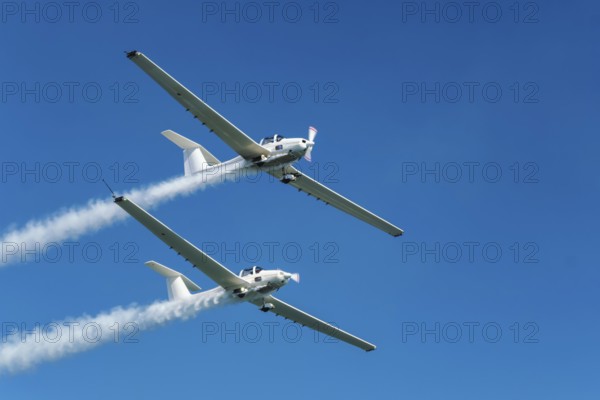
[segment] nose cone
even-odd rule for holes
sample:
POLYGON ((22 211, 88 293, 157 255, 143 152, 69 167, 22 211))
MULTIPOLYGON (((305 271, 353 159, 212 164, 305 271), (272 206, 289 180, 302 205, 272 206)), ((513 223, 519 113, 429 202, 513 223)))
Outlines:
POLYGON ((310 148, 310 142, 304 139, 297 141, 292 147, 292 151, 297 155, 300 156, 305 154, 310 148))
POLYGON ((283 274, 286 283, 288 283, 290 279, 298 283, 300 278, 298 273, 292 273, 284 272, 283 274))
POLYGON ((306 139, 301 139, 298 143, 296 148, 297 148, 300 153, 305 153, 313 148, 314 144, 315 143, 311 141, 306 139))
POLYGON ((288 273, 283 271, 277 271, 277 273, 273 280, 272 279, 272 284, 277 287, 281 287, 287 284, 288 284, 290 277, 291 279, 291 274, 288 273))

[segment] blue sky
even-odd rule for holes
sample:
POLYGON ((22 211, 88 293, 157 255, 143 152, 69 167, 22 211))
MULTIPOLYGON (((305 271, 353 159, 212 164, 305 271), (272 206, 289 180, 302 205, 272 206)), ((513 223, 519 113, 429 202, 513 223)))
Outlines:
MULTIPOLYGON (((136 343, 112 343, 16 374, 0 376, 2 394, 29 398, 54 393, 65 398, 188 395, 217 396, 231 391, 250 398, 279 393, 290 398, 363 398, 367 396, 436 399, 597 398, 597 287, 600 279, 595 255, 598 188, 595 159, 598 119, 598 6, 592 2, 484 2, 472 12, 462 3, 432 2, 281 2, 270 16, 267 4, 258 1, 260 16, 243 3, 224 2, 232 13, 222 13, 222 2, 85 2, 70 15, 64 4, 57 12, 37 2, 3 3, 0 27, 5 42, 1 49, 2 193, 1 224, 5 232, 69 207, 110 196, 95 174, 98 170, 119 193, 183 174, 180 151, 158 133, 170 128, 202 144, 222 160, 235 154, 195 120, 122 54, 126 50, 139 49, 255 139, 276 133, 303 138, 310 124, 320 129, 312 163, 299 163, 329 186, 403 228, 406 236, 394 238, 263 176, 258 182, 226 183, 162 205, 152 213, 190 241, 217 249, 214 257, 235 271, 252 264, 302 273, 302 283, 284 288, 278 297, 378 345, 376 352, 365 353, 343 343, 328 343, 305 328, 298 339, 285 321, 245 305, 208 310, 193 319, 135 334, 136 343)), ((0 268, 0 321, 33 327, 134 303, 145 304, 167 297, 163 279, 142 265, 151 258, 179 270, 206 289, 212 284, 131 219, 76 239, 74 257, 44 255, 0 268), (82 249, 103 251, 96 258, 82 249)))

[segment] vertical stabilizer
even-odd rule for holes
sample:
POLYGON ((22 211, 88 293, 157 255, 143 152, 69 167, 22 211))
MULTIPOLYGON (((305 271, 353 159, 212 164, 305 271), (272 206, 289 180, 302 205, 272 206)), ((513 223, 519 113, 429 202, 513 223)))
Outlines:
POLYGON ((174 143, 183 150, 185 176, 189 176, 207 169, 212 166, 220 164, 220 161, 207 150, 199 144, 171 130, 166 130, 162 132, 165 137, 174 143))
POLYGON ((178 299, 182 299, 191 296, 191 292, 200 291, 201 288, 182 274, 176 271, 154 261, 149 261, 145 263, 145 265, 167 278, 167 285, 169 300, 178 299))

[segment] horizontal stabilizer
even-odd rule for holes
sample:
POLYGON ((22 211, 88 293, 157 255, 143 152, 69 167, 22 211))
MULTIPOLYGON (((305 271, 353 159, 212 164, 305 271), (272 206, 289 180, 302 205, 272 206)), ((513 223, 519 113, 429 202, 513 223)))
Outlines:
POLYGON ((179 272, 169 268, 161 264, 154 261, 149 261, 144 264, 149 267, 161 275, 167 278, 168 285, 170 298, 178 298, 177 294, 179 291, 176 286, 180 280, 187 289, 189 295, 189 292, 196 292, 202 289, 196 284, 184 275, 179 272))
POLYGON ((200 148, 201 151, 206 160, 210 165, 218 164, 221 162, 205 148, 199 144, 171 130, 166 130, 161 132, 165 137, 174 143, 182 149, 191 149, 200 148))
POLYGON ((199 144, 171 130, 166 130, 162 132, 165 137, 174 143, 183 150, 184 158, 184 171, 186 176, 192 175, 207 169, 208 167, 220 164, 219 160, 205 148, 199 144))

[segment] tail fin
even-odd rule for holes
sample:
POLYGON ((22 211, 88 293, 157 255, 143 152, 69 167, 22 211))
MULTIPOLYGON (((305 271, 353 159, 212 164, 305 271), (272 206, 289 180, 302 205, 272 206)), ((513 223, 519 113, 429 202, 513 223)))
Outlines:
POLYGON ((189 176, 204 170, 209 167, 220 163, 221 162, 207 150, 199 144, 171 130, 166 130, 162 132, 165 137, 183 149, 184 159, 184 168, 185 176, 189 176))
POLYGON ((200 291, 201 288, 185 276, 182 274, 165 266, 154 261, 149 261, 144 264, 165 277, 167 280, 167 287, 169 296, 169 300, 185 298, 191 296, 190 291, 200 291))

